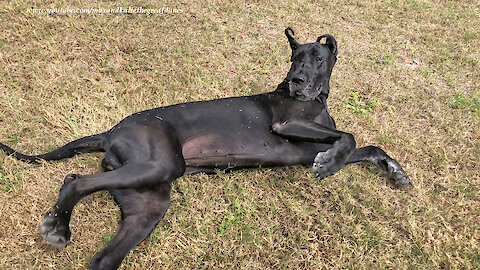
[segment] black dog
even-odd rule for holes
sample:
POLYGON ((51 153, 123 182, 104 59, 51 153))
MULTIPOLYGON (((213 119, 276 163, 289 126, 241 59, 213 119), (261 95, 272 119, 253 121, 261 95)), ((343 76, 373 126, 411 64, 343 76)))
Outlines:
POLYGON ((286 78, 273 92, 251 96, 229 98, 200 102, 186 103, 139 112, 127 117, 107 132, 79 139, 46 154, 30 156, 19 153, 5 145, 0 144, 2 150, 18 159, 31 162, 42 160, 58 160, 82 153, 105 151, 105 157, 102 162, 105 172, 91 175, 67 175, 56 203, 40 225, 40 233, 53 247, 62 248, 66 246, 70 237, 69 222, 73 208, 81 198, 99 190, 109 190, 121 208, 122 221, 120 230, 108 246, 94 256, 91 262, 92 269, 116 269, 130 250, 146 238, 163 217, 170 203, 171 182, 182 175, 203 172, 209 173, 219 169, 235 169, 266 166, 282 166, 298 164, 312 165, 315 176, 321 179, 333 174, 347 164, 362 161, 370 161, 380 166, 396 186, 412 185, 410 180, 399 164, 379 148, 372 146, 357 149, 353 135, 336 130, 335 123, 326 110, 331 72, 337 58, 337 43, 332 35, 322 35, 313 43, 301 45, 294 38, 293 29, 287 28, 285 32, 292 50, 292 64, 286 78), (319 43, 326 38, 326 44, 319 43))

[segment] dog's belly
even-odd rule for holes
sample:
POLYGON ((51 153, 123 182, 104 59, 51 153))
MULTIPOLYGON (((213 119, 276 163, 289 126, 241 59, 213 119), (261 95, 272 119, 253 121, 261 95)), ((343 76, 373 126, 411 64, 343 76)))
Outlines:
POLYGON ((281 166, 297 164, 305 164, 312 163, 316 154, 324 149, 328 149, 328 145, 317 144, 305 142, 293 143, 271 133, 258 137, 248 134, 244 136, 237 136, 221 135, 209 133, 192 137, 186 140, 182 147, 182 151, 187 167, 193 167, 216 168, 222 169, 231 168, 241 168, 266 166, 281 166))

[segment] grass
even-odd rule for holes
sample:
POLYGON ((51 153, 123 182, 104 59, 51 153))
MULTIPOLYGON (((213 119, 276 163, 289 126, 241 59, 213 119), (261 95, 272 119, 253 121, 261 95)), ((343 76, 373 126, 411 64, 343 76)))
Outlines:
POLYGON ((480 110, 480 99, 477 97, 465 97, 462 93, 458 93, 453 97, 451 99, 451 107, 455 109, 466 109, 471 110, 474 112, 479 112, 480 110))
POLYGON ((375 100, 367 101, 361 101, 358 92, 352 92, 351 97, 346 99, 346 101, 347 107, 357 114, 365 114, 369 115, 378 104, 375 100))
MULTIPOLYGON (((169 2, 168 7, 184 9, 183 14, 53 15, 24 13, 30 7, 112 8, 129 5, 123 1, 98 2, 94 1, 52 3, 48 1, 8 1, 0 4, 0 140, 26 153, 40 153, 82 136, 103 132, 131 113, 148 108, 190 101, 260 93, 273 90, 289 69, 290 48, 283 34, 284 27, 292 26, 300 42, 311 42, 324 33, 334 34, 338 42, 339 56, 332 75, 329 109, 340 129, 355 134, 358 146, 378 145, 401 163, 416 185, 411 190, 397 190, 390 187, 379 169, 369 164, 349 165, 337 174, 322 181, 316 181, 308 168, 296 167, 254 170, 183 177, 175 182, 170 209, 146 241, 131 252, 122 265, 122 269, 400 269, 480 269, 480 128, 479 97, 480 21, 478 5, 471 1, 409 0, 373 1, 267 1, 255 3, 248 1, 242 3, 213 1, 169 2)), ((0 154, 0 269, 87 269, 92 256, 114 236, 120 213, 107 193, 101 192, 83 199, 76 208, 71 222, 72 234, 71 245, 60 251, 50 248, 40 236, 37 229, 43 213, 54 203, 64 176, 69 173, 92 173, 99 170, 100 154, 83 155, 65 161, 30 165, 0 154)), ((161 8, 165 4, 148 0, 141 3, 144 8, 161 8)))
POLYGON ((0 186, 2 191, 5 192, 17 192, 17 181, 18 183, 21 179, 21 177, 20 173, 18 173, 15 175, 9 174, 11 175, 3 175, 1 172, 0 174, 0 186))

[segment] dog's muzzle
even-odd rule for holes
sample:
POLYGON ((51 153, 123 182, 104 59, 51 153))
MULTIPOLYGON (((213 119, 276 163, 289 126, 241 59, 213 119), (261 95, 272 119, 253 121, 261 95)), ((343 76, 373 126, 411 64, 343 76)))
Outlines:
POLYGON ((290 81, 289 84, 289 93, 291 97, 301 101, 306 101, 316 98, 309 95, 313 94, 311 92, 313 86, 311 82, 303 82, 299 84, 292 81, 290 81))

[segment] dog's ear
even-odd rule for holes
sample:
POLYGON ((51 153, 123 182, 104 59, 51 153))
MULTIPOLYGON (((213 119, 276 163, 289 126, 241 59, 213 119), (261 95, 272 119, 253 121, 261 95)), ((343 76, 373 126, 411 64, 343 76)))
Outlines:
POLYGON ((320 41, 324 38, 326 38, 326 43, 324 44, 328 47, 332 54, 333 54, 336 56, 338 51, 337 50, 337 43, 335 39, 332 35, 327 34, 323 34, 325 35, 322 35, 317 38, 317 42, 320 43, 320 41))
POLYGON ((300 45, 295 39, 293 36, 294 36, 294 32, 292 28, 289 27, 285 29, 285 35, 287 36, 290 46, 292 50, 293 51, 297 49, 300 45), (291 31, 291 35, 290 33, 291 31))

